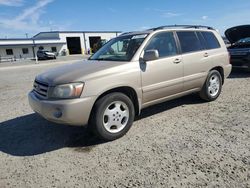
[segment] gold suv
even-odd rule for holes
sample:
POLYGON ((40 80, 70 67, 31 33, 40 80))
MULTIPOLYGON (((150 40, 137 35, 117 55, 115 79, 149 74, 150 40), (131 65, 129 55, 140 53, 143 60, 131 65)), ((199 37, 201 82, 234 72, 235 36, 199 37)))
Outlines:
POLYGON ((88 125, 101 139, 108 140, 114 140, 124 135, 130 128, 134 120, 135 115, 139 115, 141 110, 146 107, 172 99, 193 93, 199 93, 201 98, 207 101, 213 101, 219 97, 225 78, 231 73, 231 66, 227 49, 219 33, 210 27, 202 26, 174 26, 164 26, 140 32, 133 32, 125 33, 111 40, 86 61, 81 62, 56 68, 39 75, 35 78, 33 90, 29 94, 29 102, 32 109, 48 120, 59 123, 75 125, 88 125))

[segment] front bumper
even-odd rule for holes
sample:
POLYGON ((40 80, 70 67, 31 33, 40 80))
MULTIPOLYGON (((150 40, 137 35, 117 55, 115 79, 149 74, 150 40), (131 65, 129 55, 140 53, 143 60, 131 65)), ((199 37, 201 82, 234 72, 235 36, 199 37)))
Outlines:
POLYGON ((74 99, 60 100, 42 100, 37 97, 33 91, 31 91, 28 95, 28 97, 29 103, 32 109, 46 119, 53 122, 64 124, 77 125, 77 126, 86 125, 88 122, 91 111, 93 106, 96 99, 96 97, 90 97, 74 99))

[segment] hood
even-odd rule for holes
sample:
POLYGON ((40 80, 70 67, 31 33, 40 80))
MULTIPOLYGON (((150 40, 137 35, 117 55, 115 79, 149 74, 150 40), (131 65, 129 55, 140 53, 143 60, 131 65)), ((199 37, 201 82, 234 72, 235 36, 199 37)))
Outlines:
POLYGON ((238 26, 230 28, 225 31, 225 35, 230 42, 233 43, 234 43, 240 40, 241 39, 245 38, 250 37, 250 25, 240 25, 242 26, 238 26))
POLYGON ((51 86, 55 86, 55 85, 68 83, 77 82, 83 82, 94 77, 99 77, 104 75, 111 74, 115 73, 115 70, 111 71, 110 72, 111 67, 112 69, 116 69, 116 67, 117 67, 127 63, 126 62, 108 61, 95 61, 92 60, 88 61, 83 61, 67 65, 62 66, 48 70, 48 71, 41 74, 36 77, 36 80, 47 83, 51 86))

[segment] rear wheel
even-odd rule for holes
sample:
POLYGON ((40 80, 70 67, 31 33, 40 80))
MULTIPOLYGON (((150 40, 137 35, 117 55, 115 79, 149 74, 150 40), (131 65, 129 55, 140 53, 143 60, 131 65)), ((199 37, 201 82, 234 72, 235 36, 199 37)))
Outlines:
POLYGON ((200 90, 200 94, 199 92, 201 98, 207 101, 212 101, 216 100, 219 96, 221 92, 222 86, 222 78, 220 74, 217 70, 213 70, 211 71, 210 71, 201 91, 200 90))
POLYGON ((91 128, 94 133, 99 137, 104 140, 110 141, 121 137, 127 133, 127 132, 130 128, 131 127, 134 120, 135 113, 134 106, 130 98, 127 96, 121 93, 112 93, 107 95, 106 95, 97 101, 94 107, 94 109, 91 116, 90 123, 91 128))

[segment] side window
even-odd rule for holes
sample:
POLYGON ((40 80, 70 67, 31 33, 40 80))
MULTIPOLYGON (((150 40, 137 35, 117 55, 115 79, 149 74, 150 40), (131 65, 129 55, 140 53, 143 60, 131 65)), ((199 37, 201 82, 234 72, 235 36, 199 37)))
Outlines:
POLYGON ((57 48, 55 47, 51 47, 51 51, 53 52, 57 52, 57 48))
POLYGON ((201 32, 205 40, 207 45, 207 49, 213 49, 220 48, 220 45, 217 39, 213 33, 211 32, 201 32))
POLYGON ((178 52, 177 53, 177 48, 174 36, 172 32, 163 32, 165 33, 160 33, 155 35, 150 41, 147 46, 146 45, 145 51, 148 50, 158 50, 160 58, 165 57, 176 55, 178 52))
POLYGON ((202 46, 202 49, 207 49, 207 45, 205 40, 202 34, 200 33, 202 32, 196 32, 197 35, 200 42, 202 46))
POLYGON ((9 55, 13 55, 13 50, 11 49, 6 49, 6 54, 9 55))
POLYGON ((197 37, 196 33, 191 31, 181 31, 177 32, 178 37, 180 42, 182 53, 185 53, 199 51, 203 49, 200 41, 197 37))
POLYGON ((28 54, 29 53, 29 49, 27 48, 22 48, 22 53, 24 54, 28 54))

